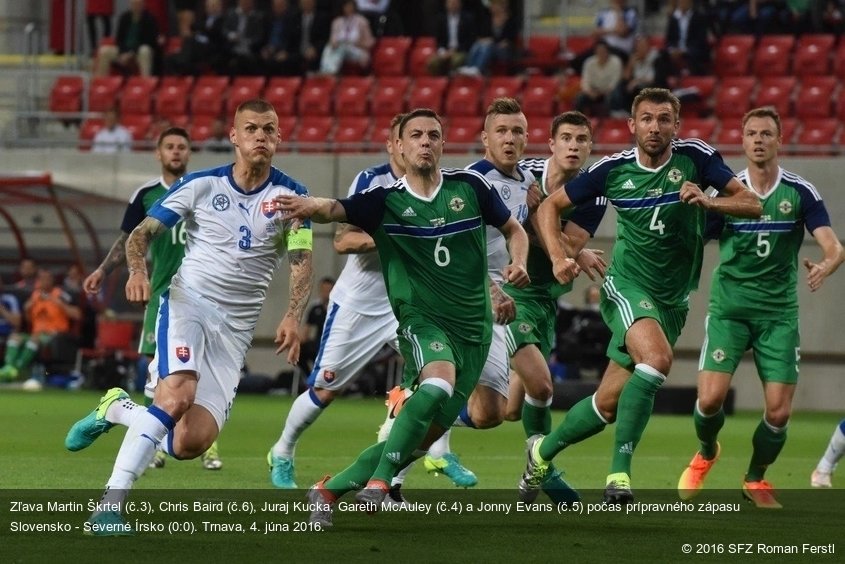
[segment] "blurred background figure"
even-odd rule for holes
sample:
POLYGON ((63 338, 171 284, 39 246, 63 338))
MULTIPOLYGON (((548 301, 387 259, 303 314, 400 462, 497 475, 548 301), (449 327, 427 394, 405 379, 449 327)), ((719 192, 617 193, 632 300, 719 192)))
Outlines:
POLYGON ((143 76, 149 76, 153 74, 156 60, 160 58, 160 41, 159 28, 155 18, 144 6, 144 0, 129 0, 129 9, 121 14, 118 20, 116 38, 116 45, 103 45, 99 47, 95 74, 101 76, 107 75, 113 70, 119 73, 130 75, 139 73, 143 76))
POLYGON ((469 51, 476 39, 477 30, 475 21, 472 15, 463 9, 461 0, 445 0, 445 12, 438 17, 436 29, 437 50, 427 63, 429 73, 433 75, 445 75, 463 65, 469 51))
POLYGON ((130 131, 119 123, 118 118, 118 113, 116 108, 111 108, 104 113, 104 126, 94 135, 91 151, 97 153, 114 153, 126 151, 130 151, 132 147, 133 139, 130 131))
POLYGON ((603 40, 599 40, 594 47, 594 54, 586 59, 584 64, 581 77, 580 91, 577 95, 574 103, 575 109, 589 116, 602 116, 607 115, 609 108, 609 99, 611 93, 622 78, 623 64, 620 58, 616 55, 611 53, 607 45, 603 40))
POLYGON ((112 34, 112 19, 114 11, 114 0, 88 0, 85 4, 86 16, 86 22, 91 52, 93 54, 97 53, 100 40, 104 37, 110 37, 112 34), (98 33, 98 24, 100 28, 98 33))
POLYGON ((467 55, 465 65, 458 69, 458 73, 474 75, 490 74, 491 66, 500 65, 509 73, 511 65, 516 55, 516 47, 519 35, 518 19, 510 12, 509 0, 490 0, 489 9, 489 15, 484 30, 472 45, 467 55))
POLYGON ((672 69, 672 74, 681 75, 689 74, 696 75, 702 75, 707 74, 709 70, 711 49, 709 39, 710 22, 708 15, 697 9, 693 0, 678 0, 676 9, 670 13, 665 33, 665 46, 672 69))
POLYGON ((299 366, 307 378, 315 361, 322 335, 323 328, 328 312, 329 297, 335 283, 334 278, 326 277, 320 280, 317 299, 313 302, 306 313, 305 323, 300 328, 301 348, 299 366))
POLYGON ((323 50, 320 66, 320 73, 334 75, 339 73, 344 63, 349 62, 353 63, 365 70, 369 65, 371 48, 376 44, 368 21, 365 17, 358 13, 355 0, 345 0, 341 8, 341 14, 332 21, 331 34, 328 43, 323 50))

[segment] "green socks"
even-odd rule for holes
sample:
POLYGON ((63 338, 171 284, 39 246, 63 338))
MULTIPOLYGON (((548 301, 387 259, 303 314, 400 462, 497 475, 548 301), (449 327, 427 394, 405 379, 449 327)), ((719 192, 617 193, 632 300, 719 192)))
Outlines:
POLYGON ((607 423, 599 415, 593 407, 593 396, 591 395, 575 404, 568 412, 565 418, 543 441, 539 449, 540 456, 545 460, 550 460, 568 446, 579 442, 596 434, 604 429, 607 423))
POLYGON ((527 438, 537 434, 548 435, 551 430, 551 419, 550 402, 534 399, 526 396, 523 406, 521 419, 527 438))
POLYGON ((614 450, 609 474, 624 473, 630 476, 633 452, 641 438, 652 412, 655 395, 660 386, 665 380, 665 376, 650 366, 643 364, 637 364, 634 372, 624 387, 618 401, 616 430, 614 450))
POLYGON ((363 488, 372 475, 374 470, 377 466, 384 450, 385 443, 381 442, 371 446, 364 450, 351 465, 333 477, 326 481, 324 487, 334 495, 339 497, 350 491, 363 488))
POLYGON ((697 436, 701 445, 699 451, 704 459, 711 460, 717 455, 717 440, 718 434, 725 422, 725 415, 724 410, 720 408, 718 412, 712 415, 703 415, 699 409, 697 401, 694 410, 694 424, 697 436))
POLYGON ((758 481, 762 480, 767 467, 775 461, 783 447, 786 441, 787 435, 787 427, 776 428, 767 423, 764 417, 758 425, 752 439, 752 444, 753 450, 751 460, 745 478, 746 481, 758 481))

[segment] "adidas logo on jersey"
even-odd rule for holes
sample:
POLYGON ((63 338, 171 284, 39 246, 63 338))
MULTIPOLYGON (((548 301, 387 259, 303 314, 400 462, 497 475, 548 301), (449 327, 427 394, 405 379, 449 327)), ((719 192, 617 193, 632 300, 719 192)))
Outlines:
POLYGON ((621 188, 624 190, 631 190, 636 189, 636 187, 632 181, 631 179, 627 179, 623 184, 621 188))
POLYGON ((409 207, 401 213, 402 217, 416 217, 417 214, 415 212, 413 208, 409 206, 409 207))

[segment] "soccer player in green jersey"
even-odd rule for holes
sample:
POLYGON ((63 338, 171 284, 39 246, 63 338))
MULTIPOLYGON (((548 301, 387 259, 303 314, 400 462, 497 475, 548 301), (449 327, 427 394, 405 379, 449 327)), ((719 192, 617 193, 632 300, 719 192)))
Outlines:
POLYGON ((804 258, 808 286, 814 293, 845 259, 845 252, 830 224, 829 216, 821 196, 814 186, 799 176, 780 167, 777 154, 781 143, 781 120, 774 108, 754 108, 742 118, 742 140, 747 166, 737 177, 750 187, 763 206, 763 215, 754 221, 729 215, 709 218, 707 236, 719 239, 720 263, 713 273, 709 311, 699 365, 697 402, 693 414, 696 433, 701 446, 679 480, 678 489, 681 499, 689 499, 699 493, 706 477, 720 455, 718 434, 725 421, 723 406, 734 373, 745 351, 752 350, 765 401, 764 415, 753 435, 751 459, 743 481, 742 494, 760 508, 780 508, 771 485, 764 477, 767 467, 774 463, 786 441, 792 401, 799 374, 800 348, 797 293, 798 255, 806 228, 822 249, 823 258, 818 264, 804 258))
POLYGON ((698 139, 678 140, 680 102, 669 90, 647 87, 633 101, 629 127, 636 140, 635 148, 604 158, 546 199, 537 210, 540 235, 559 283, 568 283, 577 273, 577 264, 566 252, 560 237, 560 214, 569 208, 605 195, 617 210, 617 236, 610 265, 602 289, 601 313, 613 334, 608 350, 609 365, 595 394, 570 408, 564 421, 545 438, 539 434, 527 440, 527 465, 519 489, 538 488, 549 472, 549 461, 564 448, 601 431, 610 421, 617 420, 613 454, 605 491, 606 501, 625 504, 633 500, 630 482, 632 456, 651 415, 655 393, 668 375, 672 362, 672 348, 686 320, 689 293, 697 287, 702 258, 705 209, 745 217, 759 217, 762 208, 758 199, 736 178, 716 150, 698 139), (712 199, 701 190, 712 186, 726 197, 712 199))
MULTIPOLYGON (((572 284, 560 284, 555 280, 551 263, 535 233, 533 225, 527 227, 530 243, 527 264, 531 285, 522 289, 507 285, 503 289, 516 303, 516 318, 507 325, 506 334, 508 354, 513 371, 511 377, 511 393, 508 401, 507 412, 511 419, 521 419, 527 437, 551 432, 551 407, 553 388, 548 360, 555 341, 557 298, 571 290, 572 284)), ((590 154, 592 146, 592 128, 588 117, 576 110, 558 115, 551 123, 549 145, 553 156, 546 159, 525 159, 519 164, 529 170, 539 182, 541 198, 545 199, 577 176, 590 154)), ((603 276, 606 265, 600 256, 583 248, 599 225, 606 208, 606 198, 600 197, 570 210, 561 226, 569 247, 569 255, 575 256, 580 269, 594 279, 596 275, 603 276)), ((577 501, 577 495, 562 478, 560 473, 551 468, 540 488, 555 502, 577 501)), ((536 498, 538 489, 521 490, 521 500, 529 502, 536 498)))
MULTIPOLYGON (((146 183, 136 190, 130 199, 121 224, 121 231, 104 260, 83 282, 83 289, 90 294, 97 294, 100 290, 104 279, 116 268, 125 263, 125 242, 132 230, 142 222, 155 202, 165 195, 171 186, 186 173, 191 153, 190 138, 186 130, 172 126, 161 133, 157 141, 155 155, 161 166, 161 176, 146 183)), ((171 279, 179 267, 184 256, 186 238, 184 225, 181 221, 165 236, 155 239, 149 247, 152 260, 151 283, 151 298, 145 309, 144 321, 140 338, 139 351, 148 361, 152 359, 156 350, 155 328, 161 295, 169 288, 171 279)), ((216 440, 202 458, 203 467, 210 470, 217 470, 223 467, 216 440)), ((150 466, 158 469, 165 465, 166 455, 158 450, 150 466)), ((152 390, 145 390, 145 406, 152 405, 152 390)))
POLYGON ((398 145, 406 166, 406 175, 388 188, 377 187, 340 201, 321 198, 280 197, 276 200, 289 217, 310 218, 318 222, 345 221, 362 228, 373 237, 381 260, 389 301, 399 323, 400 351, 406 362, 404 388, 419 384, 399 413, 386 440, 367 448, 349 468, 316 484, 307 495, 316 508, 310 520, 331 525, 331 503, 345 493, 358 488, 356 499, 375 512, 388 492, 390 480, 399 468, 424 454, 431 443, 450 427, 478 381, 492 338, 492 309, 488 281, 486 245, 486 225, 498 226, 507 239, 512 262, 503 268, 504 280, 521 287, 530 282, 524 267, 529 242, 523 229, 485 179, 474 171, 439 168, 443 147, 442 125, 435 111, 417 108, 405 116, 400 124, 398 145))

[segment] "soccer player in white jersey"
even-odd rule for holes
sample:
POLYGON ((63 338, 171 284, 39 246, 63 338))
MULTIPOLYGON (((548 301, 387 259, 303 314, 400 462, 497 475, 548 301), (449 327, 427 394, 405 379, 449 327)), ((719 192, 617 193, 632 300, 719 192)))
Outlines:
MULTIPOLYGON (((276 488, 296 489, 294 467, 295 446, 300 436, 323 412, 346 386, 353 382, 364 367, 384 345, 393 343, 398 325, 389 303, 380 261, 372 237, 359 228, 342 222, 337 228, 334 238, 334 248, 340 254, 350 255, 329 297, 328 311, 316 360, 308 380, 308 389, 297 397, 289 412, 281 435, 268 454, 271 482, 276 488)), ((362 170, 354 179, 348 191, 349 197, 364 190, 377 186, 389 186, 405 174, 404 162, 395 146, 399 125, 404 114, 399 114, 392 119, 390 133, 385 145, 390 161, 381 165, 362 170)))
POLYGON ((90 516, 88 530, 97 535, 125 535, 134 532, 119 511, 129 490, 151 460, 160 443, 173 458, 188 459, 201 455, 217 437, 231 410, 241 370, 272 275, 286 250, 291 268, 288 309, 276 331, 277 354, 287 350, 287 362, 296 364, 300 348, 299 327, 312 286, 311 224, 283 219, 273 198, 283 195, 307 195, 307 188, 270 164, 280 139, 277 114, 271 105, 262 100, 249 100, 237 108, 230 137, 235 149, 235 164, 185 175, 150 212, 145 220, 133 230, 126 243, 126 258, 130 273, 126 288, 127 300, 143 304, 151 298, 145 259, 150 240, 184 218, 187 236, 186 254, 168 292, 163 295, 157 327, 157 351, 150 370, 155 392, 154 404, 145 410, 124 396, 112 397, 72 427, 65 442, 82 449, 116 424, 128 426, 98 511, 90 516))

